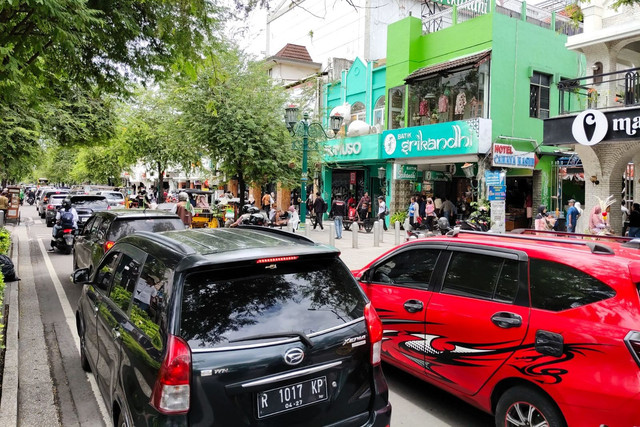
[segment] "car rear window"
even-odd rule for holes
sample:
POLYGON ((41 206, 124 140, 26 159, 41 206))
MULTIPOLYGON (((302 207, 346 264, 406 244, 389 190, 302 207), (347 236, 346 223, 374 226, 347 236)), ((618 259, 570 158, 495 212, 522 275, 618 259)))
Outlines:
POLYGON ((81 200, 72 202, 73 206, 78 208, 99 209, 108 209, 108 203, 105 198, 100 200, 81 200))
POLYGON ((301 332, 307 335, 343 325, 363 316, 365 300, 357 284, 344 265, 336 259, 325 259, 312 262, 279 262, 276 268, 262 265, 189 274, 184 281, 181 311, 181 335, 193 349, 247 345, 260 342, 259 340, 228 342, 266 334, 294 332, 301 332))
POLYGON ((119 219, 114 222, 109 232, 108 240, 115 241, 124 236, 139 231, 160 232, 178 230, 184 230, 185 227, 183 222, 178 218, 134 218, 130 219, 119 219))
POLYGON ((66 195, 52 195, 49 201, 51 205, 52 204, 55 205, 59 204, 62 204, 64 200, 66 197, 66 195))

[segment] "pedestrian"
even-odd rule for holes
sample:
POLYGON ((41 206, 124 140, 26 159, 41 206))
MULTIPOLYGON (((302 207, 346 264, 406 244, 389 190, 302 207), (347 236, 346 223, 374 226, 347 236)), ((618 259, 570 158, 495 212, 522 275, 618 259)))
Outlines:
POLYGON ((598 203, 592 210, 589 219, 589 229, 591 233, 596 234, 603 234, 607 227, 606 223, 602 216, 602 208, 598 203))
POLYGON ((292 204, 288 209, 290 216, 289 222, 292 228, 292 232, 296 233, 294 232, 298 229, 299 221, 300 223, 300 218, 298 212, 295 207, 292 204))
POLYGON ((262 208, 268 216, 271 206, 270 197, 271 199, 271 197, 269 193, 264 193, 264 194, 261 201, 262 208))
POLYGON ((640 204, 637 203, 633 203, 631 211, 629 217, 629 231, 628 236, 632 238, 640 237, 640 204))
POLYGON ((566 225, 567 227, 567 232, 571 233, 575 233, 577 225, 577 220, 580 214, 579 214, 578 210, 575 206, 575 200, 571 198, 568 202, 569 208, 567 212, 567 221, 566 225))
POLYGON ((532 227, 533 215, 533 205, 532 194, 528 193, 525 199, 525 206, 527 222, 527 227, 531 228, 532 227))
POLYGON ((539 205, 538 212, 535 221, 535 229, 543 231, 546 230, 552 230, 555 222, 552 218, 550 218, 547 212, 547 209, 545 205, 539 205))
POLYGON ((457 210, 454 204, 445 196, 443 200, 441 208, 442 216, 448 219, 450 225, 455 223, 454 219, 457 214, 457 210))
POLYGON ((379 196, 378 199, 378 219, 381 219, 382 221, 384 231, 387 231, 387 227, 385 218, 388 213, 385 201, 383 196, 379 196))
POLYGON ((436 216, 440 216, 441 215, 442 203, 443 203, 441 198, 437 196, 436 196, 434 200, 434 204, 436 216))
POLYGON ((429 230, 433 230, 433 222, 436 217, 435 208, 434 202, 433 201, 431 197, 428 197, 426 201, 425 212, 426 214, 427 226, 429 230))
POLYGON ((426 203, 425 196, 421 193, 418 197, 417 202, 419 207, 418 216, 423 219, 426 219, 426 203))
POLYGON ((347 207, 346 203, 342 199, 341 194, 337 194, 332 204, 330 213, 330 217, 333 217, 336 231, 336 239, 342 239, 343 220, 347 213, 347 207))
POLYGON ((583 216, 583 209, 581 208, 581 204, 580 202, 576 202, 574 206, 577 210, 579 215, 578 216, 576 224, 576 233, 584 233, 585 227, 586 229, 585 222, 587 220, 586 216, 583 216))
POLYGON ((176 209, 175 213, 179 216, 183 223, 187 227, 191 227, 192 220, 193 214, 193 207, 189 201, 189 195, 185 192, 180 192, 178 195, 178 202, 176 205, 176 209))
POLYGON ((416 202, 415 196, 410 198, 410 203, 408 209, 408 213, 409 221, 411 226, 414 227, 416 222, 416 217, 419 213, 419 206, 416 202))
POLYGON ((320 192, 316 192, 316 197, 313 206, 313 210, 315 215, 316 221, 313 228, 315 230, 318 225, 323 231, 324 230, 322 222, 322 217, 324 212, 326 212, 326 203, 321 196, 320 192))
POLYGON ((358 214, 360 220, 363 221, 367 218, 369 210, 369 208, 371 204, 371 200, 369 196, 368 192, 365 192, 363 196, 361 198, 356 207, 358 214))
POLYGON ((10 205, 9 206, 8 189, 4 188, 0 194, 0 210, 4 212, 4 217, 6 220, 6 215, 10 205))
POLYGON ((627 201, 623 199, 621 202, 621 206, 622 216, 623 225, 622 236, 625 236, 629 225, 629 218, 630 212, 626 205, 627 201))

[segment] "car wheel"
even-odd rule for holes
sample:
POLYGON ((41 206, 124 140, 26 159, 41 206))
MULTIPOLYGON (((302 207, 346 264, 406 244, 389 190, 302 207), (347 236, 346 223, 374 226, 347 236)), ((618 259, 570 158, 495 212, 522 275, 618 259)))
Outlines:
POLYGON ((517 386, 508 390, 501 396, 496 408, 495 421, 497 427, 534 426, 561 427, 567 427, 561 412, 555 403, 544 394, 532 388, 524 386, 517 386))
POLYGON ((88 361, 86 354, 86 340, 84 330, 80 335, 80 353, 81 365, 82 369, 86 372, 91 372, 91 368, 88 361))

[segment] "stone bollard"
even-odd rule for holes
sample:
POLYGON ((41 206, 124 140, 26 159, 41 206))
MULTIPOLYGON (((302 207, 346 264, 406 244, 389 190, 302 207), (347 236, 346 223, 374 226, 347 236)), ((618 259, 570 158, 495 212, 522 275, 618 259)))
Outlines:
POLYGON ((374 221, 373 227, 374 247, 379 247, 380 245, 379 239, 380 235, 379 228, 380 230, 380 225, 379 221, 374 221))
POLYGON ((351 231, 352 233, 352 248, 358 248, 358 229, 357 224, 353 224, 352 227, 351 231))
POLYGON ((310 234, 310 224, 309 222, 305 222, 305 224, 303 224, 304 230, 304 235, 305 237, 309 238, 310 234))
POLYGON ((382 243, 384 243, 384 219, 379 219, 378 222, 380 223, 379 225, 380 241, 382 243))
POLYGON ((401 242, 401 237, 400 223, 399 221, 395 221, 394 226, 395 239, 394 242, 396 246, 400 244, 401 242))
POLYGON ((330 222, 326 224, 326 227, 329 233, 329 245, 334 246, 335 246, 335 233, 334 229, 335 227, 333 223, 330 222))

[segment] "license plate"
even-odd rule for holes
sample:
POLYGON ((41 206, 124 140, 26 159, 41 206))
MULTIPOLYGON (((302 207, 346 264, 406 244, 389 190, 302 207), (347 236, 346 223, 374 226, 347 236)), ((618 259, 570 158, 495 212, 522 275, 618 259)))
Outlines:
POLYGON ((328 399, 327 386, 326 377, 320 377, 298 383, 260 392, 257 395, 258 418, 262 418, 324 401, 328 399))

